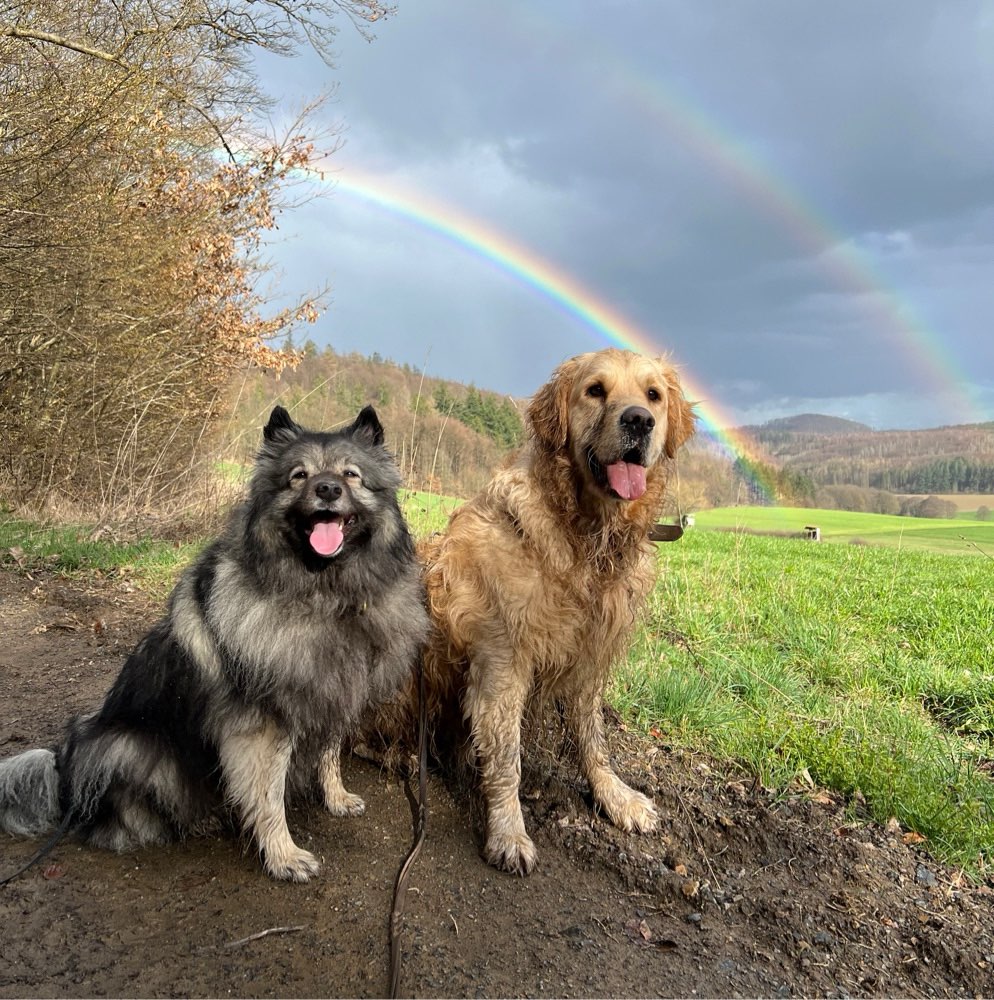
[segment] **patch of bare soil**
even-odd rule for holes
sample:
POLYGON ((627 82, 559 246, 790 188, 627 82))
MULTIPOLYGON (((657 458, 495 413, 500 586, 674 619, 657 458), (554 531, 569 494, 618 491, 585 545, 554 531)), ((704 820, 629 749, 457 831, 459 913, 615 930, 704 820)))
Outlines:
MULTIPOLYGON (((701 758, 679 753, 616 728, 612 744, 617 767, 634 785, 654 796, 663 818, 659 834, 624 835, 592 813, 581 781, 550 740, 526 762, 523 785, 526 817, 540 852, 538 870, 526 880, 500 874, 480 861, 473 809, 437 779, 431 780, 428 840, 411 876, 402 923, 402 992, 422 996, 966 996, 988 994, 994 981, 994 886, 974 886, 904 841, 900 830, 852 822, 836 799, 821 792, 781 799, 701 758)), ((367 799, 367 814, 356 819, 335 819, 316 809, 291 813, 294 837, 325 860, 321 875, 305 886, 278 884, 266 877, 252 853, 233 840, 206 840, 118 856, 63 841, 48 858, 0 892, 0 996, 377 996, 388 991, 387 928, 394 876, 411 842, 411 813, 402 785, 363 760, 346 763, 346 782, 367 799)), ((56 742, 67 716, 98 704, 127 652, 159 612, 114 579, 77 583, 11 571, 0 572, 0 756, 56 742)), ((31 857, 38 844, 0 838, 0 877, 31 857)))

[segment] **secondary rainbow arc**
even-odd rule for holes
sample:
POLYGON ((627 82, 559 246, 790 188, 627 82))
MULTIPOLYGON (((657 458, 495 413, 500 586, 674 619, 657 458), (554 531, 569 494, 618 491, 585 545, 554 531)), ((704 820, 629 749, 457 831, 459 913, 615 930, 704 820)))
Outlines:
POLYGON ((557 52, 565 67, 574 66, 586 74, 595 65, 597 87, 614 96, 620 109, 637 118, 642 128, 656 126, 710 168, 811 255, 810 265, 831 279, 840 290, 860 296, 862 313, 877 332, 890 338, 903 358, 955 406, 963 423, 990 419, 962 362, 956 359, 941 334, 929 325, 919 305, 887 279, 880 264, 835 222, 815 205, 755 143, 750 143, 673 79, 661 77, 658 65, 650 69, 640 65, 592 31, 580 32, 556 19, 540 4, 514 6, 508 16, 493 20, 492 30, 505 32, 510 45, 529 46, 536 38, 557 38, 557 52))

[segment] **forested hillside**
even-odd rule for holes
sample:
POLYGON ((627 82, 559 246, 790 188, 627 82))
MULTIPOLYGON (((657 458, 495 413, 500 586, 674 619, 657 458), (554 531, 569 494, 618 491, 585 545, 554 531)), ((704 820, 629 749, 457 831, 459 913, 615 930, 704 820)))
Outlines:
POLYGON ((852 485, 901 493, 994 493, 994 422, 921 430, 875 431, 862 425, 846 421, 847 428, 825 424, 826 430, 817 430, 808 416, 742 428, 744 432, 764 449, 774 463, 807 477, 817 486, 852 485))
POLYGON ((396 455, 410 487, 466 497, 482 487, 506 453, 523 439, 523 402, 465 385, 442 380, 376 356, 369 358, 356 354, 341 355, 328 348, 320 351, 308 342, 298 366, 276 375, 259 371, 249 372, 233 392, 230 425, 225 437, 225 458, 244 463, 257 446, 259 431, 271 407, 277 403, 287 407, 297 421, 311 428, 329 429, 354 418, 359 409, 368 403, 374 405, 384 426, 389 447, 396 455))
MULTIPOLYGON (((768 460, 733 459, 703 431, 681 451, 672 474, 669 514, 736 504, 772 503, 923 516, 948 516, 947 508, 901 500, 896 494, 994 493, 994 424, 921 430, 877 432, 864 425, 836 418, 807 414, 742 429, 768 455, 768 460)), ((256 372, 247 375, 232 397, 233 413, 225 447, 226 457, 243 462, 256 446, 258 432, 271 405, 282 403, 305 425, 330 428, 353 418, 360 407, 371 402, 379 412, 389 440, 411 487, 465 497, 482 487, 494 469, 523 438, 526 400, 514 399, 473 386, 444 380, 376 356, 344 355, 308 343, 299 365, 278 375, 256 372)))

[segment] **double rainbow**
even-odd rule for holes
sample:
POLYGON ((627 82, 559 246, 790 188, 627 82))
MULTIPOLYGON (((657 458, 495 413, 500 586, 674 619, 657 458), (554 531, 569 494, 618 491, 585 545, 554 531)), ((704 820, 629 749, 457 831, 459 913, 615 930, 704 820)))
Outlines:
POLYGON ((642 68, 627 54, 605 43, 603 35, 571 28, 569 21, 552 15, 545 4, 510 5, 507 16, 492 19, 490 29, 505 34, 504 44, 520 48, 535 45, 535 39, 557 39, 557 55, 566 71, 578 74, 596 66, 596 84, 645 129, 657 128, 675 148, 687 149, 728 186, 740 191, 745 201, 784 232, 809 256, 811 265, 847 294, 858 296, 864 317, 876 332, 891 339, 898 356, 916 370, 924 385, 931 387, 957 408, 957 419, 965 423, 992 419, 962 364, 912 300, 889 282, 878 263, 859 241, 850 238, 763 155, 760 146, 745 141, 673 80, 660 77, 659 67, 642 68))

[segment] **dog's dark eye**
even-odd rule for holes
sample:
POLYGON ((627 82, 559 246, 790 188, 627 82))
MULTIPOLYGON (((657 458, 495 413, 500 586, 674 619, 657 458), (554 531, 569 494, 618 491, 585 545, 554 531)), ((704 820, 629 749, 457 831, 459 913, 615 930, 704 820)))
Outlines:
POLYGON ((651 401, 655 402, 660 400, 661 396, 660 392, 655 388, 650 388, 647 392, 647 398, 651 401))
POLYGON ((597 382, 589 386, 587 390, 587 396, 594 398, 602 398, 606 395, 605 390, 602 384, 597 382))
POLYGON ((348 468, 343 471, 343 477, 351 479, 357 479, 361 478, 360 473, 354 469, 348 468))
POLYGON ((290 482, 304 482, 308 477, 307 471, 303 469, 297 469, 292 472, 290 476, 290 482))

